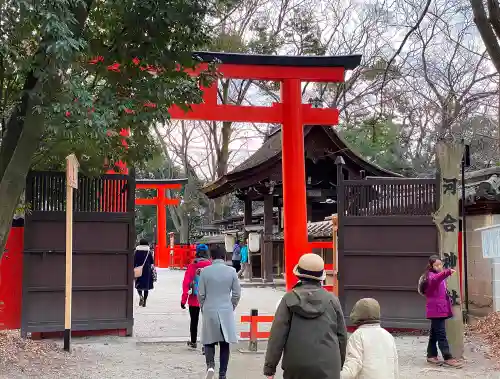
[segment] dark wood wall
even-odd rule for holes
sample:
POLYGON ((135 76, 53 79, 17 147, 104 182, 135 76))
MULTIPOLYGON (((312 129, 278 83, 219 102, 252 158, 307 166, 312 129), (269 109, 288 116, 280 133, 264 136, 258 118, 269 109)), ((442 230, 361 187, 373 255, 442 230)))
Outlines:
MULTIPOLYGON (((75 191, 74 206, 73 279, 72 330, 85 330, 127 329, 127 334, 132 334, 133 320, 133 254, 136 236, 134 222, 135 183, 133 176, 107 175, 99 178, 79 178, 79 189, 75 191)), ((26 216, 23 285, 22 333, 64 331, 65 249, 65 173, 47 173, 33 172, 27 179, 27 201, 32 205, 32 212, 26 216)))
POLYGON ((393 328, 428 328, 428 322, 425 317, 425 299, 417 293, 417 282, 425 267, 429 256, 438 253, 438 233, 431 214, 437 209, 438 199, 438 182, 434 179, 375 179, 342 181, 340 191, 342 195, 339 199, 339 295, 345 314, 349 314, 357 300, 366 297, 372 297, 378 300, 381 306, 383 326, 393 328))

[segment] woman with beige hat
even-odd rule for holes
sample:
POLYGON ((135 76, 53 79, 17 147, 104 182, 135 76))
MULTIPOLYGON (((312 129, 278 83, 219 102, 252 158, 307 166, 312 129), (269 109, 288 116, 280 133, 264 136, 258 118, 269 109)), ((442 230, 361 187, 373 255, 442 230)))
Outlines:
POLYGON ((300 259, 293 273, 300 279, 299 283, 289 292, 284 295, 277 309, 272 327, 265 358, 264 375, 268 378, 274 378, 277 366, 282 356, 282 366, 284 373, 283 379, 340 379, 340 374, 345 358, 347 334, 344 317, 339 300, 331 293, 322 288, 322 282, 326 277, 323 258, 315 254, 305 254, 300 259))

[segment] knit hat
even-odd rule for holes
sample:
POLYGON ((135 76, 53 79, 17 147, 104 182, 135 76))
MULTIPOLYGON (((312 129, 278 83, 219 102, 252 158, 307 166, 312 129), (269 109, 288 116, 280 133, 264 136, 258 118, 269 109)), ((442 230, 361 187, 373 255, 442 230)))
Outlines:
POLYGON ((354 306, 350 315, 350 318, 353 323, 357 325, 379 323, 381 317, 380 306, 377 300, 370 298, 363 298, 356 302, 354 306))
POLYGON ((208 246, 205 244, 198 244, 196 247, 196 257, 200 257, 198 258, 204 257, 208 257, 208 246))
POLYGON ((321 281, 325 280, 326 276, 324 269, 324 261, 318 254, 309 253, 301 256, 298 264, 294 267, 293 273, 299 278, 306 279, 310 279, 314 280, 321 281))

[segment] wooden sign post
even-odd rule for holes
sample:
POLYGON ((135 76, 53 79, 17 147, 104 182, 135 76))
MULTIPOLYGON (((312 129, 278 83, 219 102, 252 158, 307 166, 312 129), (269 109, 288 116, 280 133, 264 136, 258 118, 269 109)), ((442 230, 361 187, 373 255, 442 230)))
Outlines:
POLYGON ((73 244, 73 190, 78 188, 78 172, 79 164, 75 155, 71 153, 66 159, 66 259, 65 282, 65 319, 64 342, 64 350, 69 352, 71 343, 71 329, 72 317, 71 313, 72 307, 72 266, 73 244))
MULTIPOLYGON (((438 211, 434 215, 434 221, 439 231, 439 251, 444 267, 458 270, 458 242, 459 220, 459 207, 458 184, 460 182, 461 164, 463 153, 463 146, 459 144, 442 142, 439 142, 436 147, 436 154, 440 175, 440 202, 438 211)), ((449 293, 452 301, 453 317, 447 321, 446 328, 451 351, 455 359, 462 359, 464 351, 464 328, 461 297, 459 274, 457 273, 448 278, 447 283, 449 293)))
POLYGON ((333 282, 333 286, 334 292, 336 296, 339 296, 338 289, 338 215, 333 215, 332 218, 333 252, 334 255, 333 260, 334 265, 333 282))

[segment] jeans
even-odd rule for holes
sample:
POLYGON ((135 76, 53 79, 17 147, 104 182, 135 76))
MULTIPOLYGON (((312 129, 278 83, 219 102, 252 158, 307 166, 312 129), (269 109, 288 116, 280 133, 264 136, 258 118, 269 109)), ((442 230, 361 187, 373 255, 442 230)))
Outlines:
POLYGON ((197 342, 197 337, 199 318, 200 311, 200 307, 194 306, 189 306, 190 322, 190 331, 191 343, 194 343, 193 344, 197 342))
MULTIPOLYGON (((220 352, 220 356, 219 379, 225 379, 228 367, 229 360, 230 354, 230 350, 229 343, 225 342, 219 342, 220 352)), ((215 345, 218 343, 211 344, 205 345, 205 356, 206 360, 207 368, 215 368, 215 345)))
POLYGON ((450 348, 447 339, 445 325, 446 318, 436 318, 431 320, 431 325, 430 336, 427 351, 427 358, 437 358, 438 354, 437 345, 438 345, 444 360, 452 359, 452 356, 450 352, 450 348))

